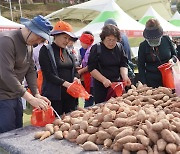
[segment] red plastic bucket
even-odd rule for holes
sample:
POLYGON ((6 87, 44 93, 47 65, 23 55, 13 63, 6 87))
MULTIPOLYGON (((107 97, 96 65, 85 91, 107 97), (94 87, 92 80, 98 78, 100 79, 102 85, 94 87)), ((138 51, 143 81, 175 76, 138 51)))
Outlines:
POLYGON ((162 75, 163 86, 167 87, 168 88, 174 89, 175 88, 173 75, 171 67, 173 65, 170 63, 165 63, 161 65, 157 68, 160 70, 160 71, 162 75))
POLYGON ((34 126, 45 126, 47 124, 52 123, 55 119, 55 117, 52 107, 47 107, 49 108, 45 111, 37 109, 38 108, 33 109, 32 115, 31 118, 31 124, 34 126))

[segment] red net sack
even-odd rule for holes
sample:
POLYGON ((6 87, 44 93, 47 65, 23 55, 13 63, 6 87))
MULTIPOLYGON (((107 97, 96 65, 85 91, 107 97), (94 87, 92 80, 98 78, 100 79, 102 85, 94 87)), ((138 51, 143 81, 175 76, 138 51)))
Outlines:
POLYGON ((74 81, 71 86, 70 85, 67 89, 67 93, 71 95, 72 97, 77 98, 81 97, 82 98, 87 99, 85 100, 89 99, 90 95, 85 89, 82 84, 81 84, 76 81, 74 81))
POLYGON ((32 115, 31 118, 31 124, 34 126, 44 126, 49 123, 52 123, 55 119, 55 117, 52 107, 47 107, 49 108, 45 111, 37 109, 38 108, 33 109, 32 115))
POLYGON ((106 97, 106 101, 110 99, 112 97, 118 97, 122 95, 124 91, 125 86, 126 86, 124 82, 112 82, 112 84, 110 88, 109 86, 108 92, 106 97))

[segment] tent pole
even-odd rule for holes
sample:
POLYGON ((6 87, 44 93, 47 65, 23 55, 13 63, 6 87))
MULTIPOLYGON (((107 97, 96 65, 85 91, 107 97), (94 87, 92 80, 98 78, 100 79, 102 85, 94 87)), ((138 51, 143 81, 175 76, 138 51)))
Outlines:
POLYGON ((13 16, 12 11, 11 0, 9 0, 10 9, 11 19, 13 22, 13 16))
MULTIPOLYGON (((1 6, 0 8, 0 17, 1 15, 1 6)), ((1 4, 1 0, 0 0, 0 4, 1 4)))
POLYGON ((21 18, 22 17, 22 13, 21 4, 21 0, 17 1, 19 2, 20 14, 21 18))

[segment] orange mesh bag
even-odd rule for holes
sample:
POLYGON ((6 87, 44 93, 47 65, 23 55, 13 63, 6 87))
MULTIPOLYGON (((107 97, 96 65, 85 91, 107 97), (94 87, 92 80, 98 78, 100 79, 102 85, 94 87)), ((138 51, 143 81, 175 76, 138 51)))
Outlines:
POLYGON ((45 111, 37 108, 33 109, 32 115, 31 118, 31 124, 34 126, 40 126, 42 127, 46 125, 47 124, 52 123, 55 119, 55 117, 52 107, 49 106, 47 110, 45 111))
POLYGON ((87 99, 85 100, 89 99, 90 95, 85 89, 82 84, 81 84, 76 81, 74 81, 67 89, 67 93, 71 95, 72 97, 77 98, 81 97, 82 98, 87 99))

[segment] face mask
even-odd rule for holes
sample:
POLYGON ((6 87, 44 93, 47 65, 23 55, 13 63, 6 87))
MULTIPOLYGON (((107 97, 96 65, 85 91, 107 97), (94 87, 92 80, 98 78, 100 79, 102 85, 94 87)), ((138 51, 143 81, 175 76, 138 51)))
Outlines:
POLYGON ((161 43, 161 36, 160 38, 154 39, 146 39, 146 40, 151 47, 155 47, 160 45, 161 43))

